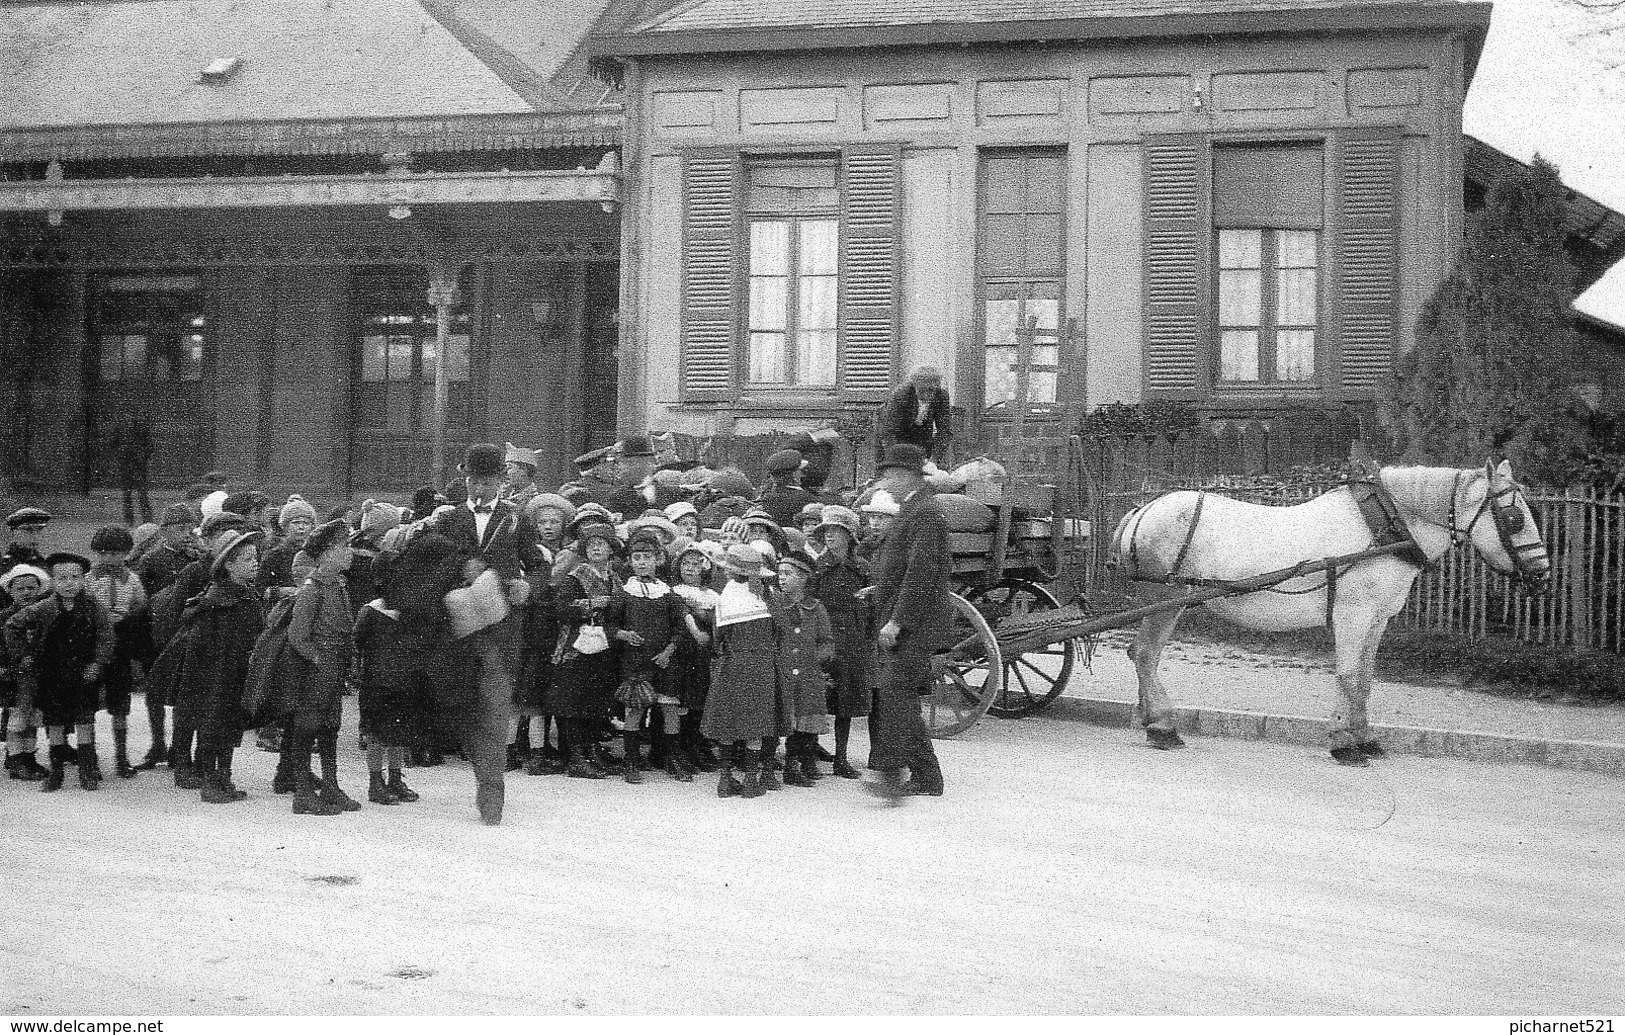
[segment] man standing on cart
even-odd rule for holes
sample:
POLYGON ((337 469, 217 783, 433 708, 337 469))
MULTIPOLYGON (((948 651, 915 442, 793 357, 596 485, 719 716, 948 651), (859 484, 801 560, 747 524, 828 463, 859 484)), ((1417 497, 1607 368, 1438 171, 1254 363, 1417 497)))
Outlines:
POLYGON ((895 804, 912 795, 941 796, 945 784, 931 739, 920 712, 919 697, 932 691, 931 657, 951 633, 950 545, 945 519, 924 479, 925 450, 905 442, 891 447, 879 465, 880 486, 897 498, 901 508, 883 538, 875 564, 875 598, 881 673, 878 707, 879 729, 871 746, 870 767, 880 772, 880 781, 866 785, 871 792, 895 804), (910 771, 906 782, 901 771, 910 771))

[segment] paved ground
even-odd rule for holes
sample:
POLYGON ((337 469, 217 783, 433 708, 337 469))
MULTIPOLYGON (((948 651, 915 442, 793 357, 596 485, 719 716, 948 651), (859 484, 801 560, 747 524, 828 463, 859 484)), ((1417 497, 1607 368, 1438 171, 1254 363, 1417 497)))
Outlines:
MULTIPOLYGON (((1315 749, 1202 738, 1180 754, 1146 750, 1137 731, 1032 720, 988 723, 940 746, 950 794, 886 810, 844 780, 747 801, 715 799, 709 783, 629 785, 513 776, 508 821, 497 829, 476 823, 466 767, 411 770, 423 802, 330 818, 296 817, 267 791, 272 756, 246 751, 238 775, 254 797, 234 806, 205 806, 158 775, 46 796, 17 783, 0 784, 0 865, 8 915, 38 919, 0 942, 0 1013, 1135 1013, 1586 1014, 1617 1009, 1625 960, 1615 909, 1625 780, 1560 770, 1405 757, 1359 772, 1337 768, 1315 749)), ((342 766, 351 791, 362 790, 361 763, 350 735, 342 766)))

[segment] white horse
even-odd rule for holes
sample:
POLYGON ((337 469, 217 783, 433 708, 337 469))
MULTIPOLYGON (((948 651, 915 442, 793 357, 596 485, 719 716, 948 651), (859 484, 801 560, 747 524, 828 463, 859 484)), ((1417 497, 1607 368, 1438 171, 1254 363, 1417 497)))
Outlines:
MULTIPOLYGON (((1118 526, 1112 542, 1112 562, 1148 587, 1147 597, 1176 597, 1207 580, 1234 581, 1288 568, 1297 563, 1358 553, 1374 545, 1374 536, 1349 485, 1293 507, 1262 506, 1191 490, 1169 493, 1128 514, 1118 526)), ((1368 727, 1367 708, 1378 645, 1390 619, 1403 609, 1420 566, 1389 553, 1340 568, 1330 584, 1325 574, 1299 576, 1271 589, 1207 601, 1207 609, 1243 627, 1269 631, 1303 629, 1329 621, 1333 632, 1340 703, 1332 719, 1331 754, 1340 763, 1359 766, 1384 753, 1368 727)), ((1460 543, 1470 541, 1492 569, 1533 583, 1546 577, 1551 564, 1522 487, 1515 482, 1508 462, 1479 469, 1383 467, 1377 477, 1390 494, 1403 527, 1430 563, 1460 543)), ((1142 719, 1152 746, 1165 749, 1184 746, 1173 724, 1171 700, 1158 675, 1159 660, 1185 608, 1144 617, 1130 653, 1137 670, 1142 719)))

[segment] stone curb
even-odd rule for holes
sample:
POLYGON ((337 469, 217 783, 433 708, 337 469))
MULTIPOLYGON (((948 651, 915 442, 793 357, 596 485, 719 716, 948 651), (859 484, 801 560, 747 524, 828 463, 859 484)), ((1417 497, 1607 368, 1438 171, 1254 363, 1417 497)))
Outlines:
MULTIPOLYGON (((1371 726, 1389 752, 1486 761, 1545 765, 1625 777, 1625 744, 1515 737, 1507 735, 1375 724, 1371 726)), ((1269 741, 1324 748, 1331 723, 1324 719, 1213 708, 1181 707, 1175 709, 1176 724, 1182 731, 1202 735, 1269 741)), ((1043 712, 1044 716, 1124 729, 1135 724, 1134 703, 1062 696, 1043 712)))

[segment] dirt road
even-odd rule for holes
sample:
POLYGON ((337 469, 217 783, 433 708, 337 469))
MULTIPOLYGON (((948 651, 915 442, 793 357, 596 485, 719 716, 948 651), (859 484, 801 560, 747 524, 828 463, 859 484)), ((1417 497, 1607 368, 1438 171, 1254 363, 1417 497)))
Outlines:
MULTIPOLYGON (((1202 739, 1180 754, 1146 750, 1138 732, 1040 720, 987 724, 940 746, 950 794, 886 810, 844 780, 747 801, 715 799, 710 783, 679 785, 659 775, 645 785, 510 776, 508 820, 498 829, 477 824, 465 766, 410 771, 424 801, 331 818, 295 817, 268 789, 271 755, 244 751, 238 779, 254 796, 238 806, 204 806, 157 774, 47 796, 19 783, 0 784, 0 866, 10 933, 0 944, 0 1013, 1159 1013, 1618 1013, 1625 962, 1616 907, 1625 781, 1563 771, 1404 757, 1361 772, 1336 769, 1319 750, 1202 739)), ((365 789, 358 755, 341 760, 352 794, 365 789)))

